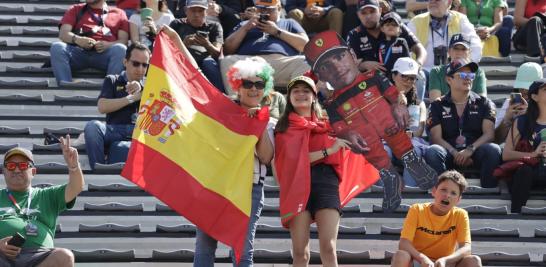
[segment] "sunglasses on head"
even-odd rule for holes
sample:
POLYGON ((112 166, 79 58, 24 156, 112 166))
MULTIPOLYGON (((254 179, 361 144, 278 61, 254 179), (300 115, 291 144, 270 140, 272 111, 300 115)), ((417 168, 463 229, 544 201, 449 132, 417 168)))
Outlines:
POLYGON ((263 90, 265 87, 265 82, 261 81, 257 81, 255 82, 248 80, 243 79, 242 82, 242 87, 246 89, 252 89, 252 87, 254 87, 258 90, 263 90))
POLYGON ((471 80, 475 79, 475 73, 467 72, 459 72, 457 73, 460 78, 466 80, 471 80))
POLYGON ((32 167, 33 166, 32 163, 27 161, 28 162, 5 162, 4 165, 5 168, 10 171, 14 171, 17 168, 22 171, 24 171, 32 167))
POLYGON ((140 66, 144 67, 142 68, 147 68, 149 65, 149 63, 144 63, 132 60, 130 60, 131 63, 133 67, 138 68, 140 66))

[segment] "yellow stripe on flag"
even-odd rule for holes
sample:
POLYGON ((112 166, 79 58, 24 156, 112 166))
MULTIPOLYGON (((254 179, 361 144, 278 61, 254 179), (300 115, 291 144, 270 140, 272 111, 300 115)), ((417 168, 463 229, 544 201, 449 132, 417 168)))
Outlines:
POLYGON ((151 64, 148 74, 147 82, 141 100, 142 106, 149 105, 167 94, 164 92, 169 92, 178 104, 173 103, 168 110, 174 110, 174 115, 168 121, 179 121, 180 127, 167 136, 168 125, 159 134, 153 135, 144 133, 150 123, 150 117, 145 114, 140 114, 133 134, 133 138, 162 154, 174 162, 195 178, 202 186, 220 195, 228 200, 249 217, 251 206, 251 201, 248 197, 252 189, 254 158, 254 147, 257 141, 256 136, 241 135, 230 130, 220 123, 195 109, 190 98, 184 90, 179 89, 163 70, 151 64))

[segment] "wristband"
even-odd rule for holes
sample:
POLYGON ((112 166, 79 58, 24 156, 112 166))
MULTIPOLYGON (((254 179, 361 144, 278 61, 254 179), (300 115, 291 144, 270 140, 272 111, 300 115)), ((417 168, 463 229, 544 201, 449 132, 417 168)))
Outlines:
POLYGON ((128 100, 129 104, 135 103, 134 102, 133 95, 127 95, 126 98, 128 100))
POLYGON ((80 164, 78 163, 79 164, 75 166, 77 167, 68 167, 69 171, 76 171, 80 169, 80 164))
POLYGON ((75 34, 73 34, 71 39, 72 43, 72 44, 76 44, 76 39, 77 35, 75 34))
POLYGON ((327 149, 323 149, 322 151, 323 155, 324 158, 328 157, 328 154, 327 149))
POLYGON ((276 35, 277 38, 280 38, 282 32, 279 28, 279 30, 277 30, 276 35))

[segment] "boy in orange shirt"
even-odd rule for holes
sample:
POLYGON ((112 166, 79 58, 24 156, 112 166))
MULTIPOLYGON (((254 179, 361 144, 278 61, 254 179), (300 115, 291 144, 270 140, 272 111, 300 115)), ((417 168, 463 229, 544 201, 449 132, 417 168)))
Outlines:
POLYGON ((391 267, 414 267, 418 266, 425 267, 481 267, 481 259, 477 256, 471 254, 471 239, 468 214, 466 210, 456 207, 467 185, 465 178, 462 174, 456 171, 446 171, 439 176, 436 184, 432 190, 433 203, 418 203, 411 206, 404 223, 399 244, 399 249, 392 258, 391 267))

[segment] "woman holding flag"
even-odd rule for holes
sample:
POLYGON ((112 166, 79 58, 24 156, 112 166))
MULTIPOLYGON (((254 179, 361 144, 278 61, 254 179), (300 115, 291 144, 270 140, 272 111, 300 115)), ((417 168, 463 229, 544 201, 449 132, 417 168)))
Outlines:
POLYGON ((293 247, 293 266, 307 266, 310 258, 309 242, 310 230, 310 224, 315 221, 318 228, 320 255, 323 266, 337 266, 336 243, 341 212, 342 207, 354 196, 375 182, 378 178, 378 173, 371 165, 366 162, 363 156, 350 153, 348 141, 332 136, 333 132, 327 121, 322 118, 320 107, 317 100, 317 90, 314 82, 310 77, 300 76, 293 79, 288 85, 287 104, 285 113, 280 118, 275 130, 275 168, 280 186, 280 197, 281 219, 284 227, 289 228, 293 247))

